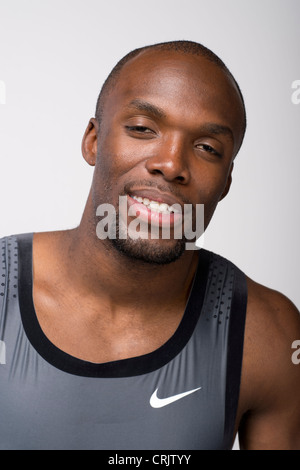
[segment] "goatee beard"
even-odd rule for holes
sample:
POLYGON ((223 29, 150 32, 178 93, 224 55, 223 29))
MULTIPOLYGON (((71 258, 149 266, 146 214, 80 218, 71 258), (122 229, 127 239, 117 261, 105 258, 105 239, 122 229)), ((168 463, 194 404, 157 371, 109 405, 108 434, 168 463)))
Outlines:
POLYGON ((181 257, 185 250, 185 242, 182 240, 174 240, 174 246, 170 247, 161 246, 157 243, 151 243, 147 240, 138 239, 138 240, 114 238, 110 240, 115 249, 120 253, 127 256, 128 258, 138 260, 148 264, 165 265, 176 261, 181 257))
POLYGON ((128 237, 124 238, 120 236, 120 227, 119 218, 117 214, 116 221, 116 225, 115 229, 116 237, 109 238, 112 245, 118 252, 133 260, 138 260, 142 262, 150 264, 163 265, 169 264, 179 259, 185 251, 185 245, 186 241, 184 237, 180 239, 174 239, 171 246, 167 246, 164 244, 165 240, 161 240, 135 239, 128 237))

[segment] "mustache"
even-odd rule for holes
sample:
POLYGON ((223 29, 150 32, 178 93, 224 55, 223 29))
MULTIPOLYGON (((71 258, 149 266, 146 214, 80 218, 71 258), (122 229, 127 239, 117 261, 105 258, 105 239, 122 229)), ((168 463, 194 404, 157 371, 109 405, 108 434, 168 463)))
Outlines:
POLYGON ((133 180, 135 181, 130 181, 124 185, 124 189, 120 195, 125 195, 131 192, 131 190, 138 187, 145 188, 149 188, 156 189, 164 193, 167 193, 171 194, 181 201, 185 204, 192 204, 192 202, 181 194, 181 192, 177 190, 178 189, 170 185, 160 184, 154 181, 148 180, 133 180))

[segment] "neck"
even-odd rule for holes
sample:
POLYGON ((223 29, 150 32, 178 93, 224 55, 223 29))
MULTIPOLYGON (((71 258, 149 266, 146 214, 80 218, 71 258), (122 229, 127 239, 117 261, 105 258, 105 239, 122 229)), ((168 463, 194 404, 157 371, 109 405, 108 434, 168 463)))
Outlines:
POLYGON ((61 246, 61 252, 64 257, 68 276, 83 295, 89 295, 98 297, 102 299, 106 298, 110 303, 116 306, 128 306, 132 303, 151 306, 181 302, 186 302, 198 263, 198 253, 193 251, 185 251, 177 261, 164 265, 159 265, 136 260, 121 253, 107 240, 98 240, 95 228, 84 216, 78 228, 68 231, 68 236, 64 238, 64 242, 61 246))

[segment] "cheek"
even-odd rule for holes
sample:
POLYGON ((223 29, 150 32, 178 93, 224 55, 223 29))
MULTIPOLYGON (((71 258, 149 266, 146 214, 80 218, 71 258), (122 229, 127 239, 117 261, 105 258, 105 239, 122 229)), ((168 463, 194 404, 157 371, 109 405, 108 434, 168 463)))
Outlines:
POLYGON ((124 181, 128 173, 133 168, 142 160, 135 150, 126 147, 125 139, 110 134, 105 137, 102 137, 98 146, 97 155, 92 184, 93 199, 98 205, 102 202, 108 202, 113 204, 117 204, 119 195, 123 191, 124 181))
POLYGON ((222 194, 226 186, 227 178, 221 168, 212 168, 212 164, 208 167, 203 165, 202 170, 198 176, 198 198, 204 202, 205 204, 214 206, 218 201, 222 194))
POLYGON ((124 136, 110 134, 101 143, 98 148, 97 162, 96 165, 105 177, 117 178, 128 172, 132 168, 135 166, 146 157, 146 152, 141 145, 138 149, 136 145, 130 145, 127 138, 124 136))
POLYGON ((198 185, 199 189, 197 199, 202 204, 204 204, 204 208, 205 226, 207 226, 212 217, 215 210, 226 186, 226 181, 223 176, 218 177, 207 174, 208 175, 202 177, 198 185))
POLYGON ((211 201, 207 204, 205 204, 204 211, 205 226, 207 226, 209 223, 214 213, 218 203, 218 199, 211 201))

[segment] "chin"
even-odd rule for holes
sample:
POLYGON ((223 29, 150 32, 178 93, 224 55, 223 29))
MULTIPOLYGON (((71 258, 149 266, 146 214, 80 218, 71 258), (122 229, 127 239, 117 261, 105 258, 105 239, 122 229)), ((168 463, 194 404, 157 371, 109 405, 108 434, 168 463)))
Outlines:
POLYGON ((167 245, 156 240, 155 243, 140 239, 136 240, 116 238, 110 241, 116 250, 132 260, 134 260, 149 264, 164 265, 177 261, 183 254, 185 250, 185 241, 182 239, 178 240, 174 240, 172 244, 167 245))

